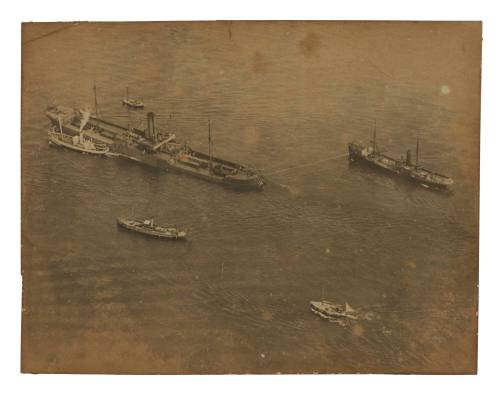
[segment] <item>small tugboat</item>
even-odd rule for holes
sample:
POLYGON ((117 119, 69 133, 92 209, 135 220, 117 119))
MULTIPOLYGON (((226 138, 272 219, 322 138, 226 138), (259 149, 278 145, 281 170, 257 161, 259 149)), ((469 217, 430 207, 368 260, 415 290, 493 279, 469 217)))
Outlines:
POLYGON ((130 98, 129 95, 128 90, 128 86, 126 92, 126 97, 122 100, 122 104, 132 108, 143 108, 145 107, 144 103, 137 99, 130 98))
POLYGON ((406 179, 417 183, 424 187, 445 190, 449 188, 453 183, 453 179, 447 176, 425 169, 419 165, 419 141, 417 137, 416 159, 415 163, 412 162, 411 155, 411 150, 407 151, 406 160, 403 156, 401 159, 395 159, 380 153, 377 149, 375 140, 376 138, 376 130, 374 130, 372 145, 371 147, 366 147, 353 143, 349 143, 348 147, 349 151, 349 159, 354 162, 359 160, 374 167, 405 178, 406 179))
POLYGON ((358 319, 356 311, 350 307, 350 306, 346 301, 345 305, 343 304, 338 304, 328 301, 325 300, 321 301, 311 301, 310 303, 311 311, 315 314, 321 317, 330 321, 338 324, 345 327, 348 323, 348 319, 354 320, 358 319))
POLYGON ((165 239, 182 239, 186 237, 187 233, 184 231, 180 230, 176 227, 170 226, 164 226, 156 225, 152 219, 141 220, 137 219, 117 218, 117 224, 122 227, 126 229, 147 235, 154 237, 165 239))
POLYGON ((48 132, 49 144, 53 144, 57 146, 63 147, 84 153, 99 155, 103 155, 109 152, 109 146, 103 143, 94 142, 91 138, 85 137, 82 131, 84 125, 83 121, 78 134, 72 136, 63 133, 61 123, 59 118, 59 130, 54 127, 48 132))

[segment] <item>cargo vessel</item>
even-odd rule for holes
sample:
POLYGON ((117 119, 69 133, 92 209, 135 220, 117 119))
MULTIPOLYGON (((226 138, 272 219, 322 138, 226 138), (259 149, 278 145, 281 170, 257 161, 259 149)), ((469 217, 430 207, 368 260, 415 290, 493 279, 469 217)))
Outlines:
POLYGON ((155 224, 154 219, 149 219, 143 220, 137 219, 121 218, 117 218, 117 224, 121 227, 131 231, 157 238, 166 239, 171 239, 175 240, 184 239, 187 234, 185 231, 181 230, 175 226, 163 226, 155 224))
POLYGON ((442 190, 447 190, 453 185, 453 179, 447 176, 426 169, 419 165, 419 141, 417 137, 416 160, 414 164, 412 160, 411 150, 407 151, 406 158, 395 159, 379 152, 376 145, 376 130, 374 130, 372 145, 367 147, 354 143, 348 143, 349 158, 351 162, 359 161, 366 164, 394 175, 400 176, 410 181, 415 182, 424 187, 442 190))
POLYGON ((83 133, 88 139, 109 146, 110 152, 106 155, 123 157, 145 165, 164 170, 182 173, 237 189, 250 190, 260 190, 265 185, 262 176, 248 166, 212 156, 212 150, 210 124, 208 132, 209 154, 192 149, 187 143, 177 143, 175 134, 168 132, 160 131, 156 126, 154 112, 147 113, 147 127, 143 129, 125 127, 113 121, 109 121, 99 117, 97 111, 93 114, 81 110, 58 106, 51 106, 46 110, 46 115, 52 123, 54 131, 70 136, 75 136, 83 133))

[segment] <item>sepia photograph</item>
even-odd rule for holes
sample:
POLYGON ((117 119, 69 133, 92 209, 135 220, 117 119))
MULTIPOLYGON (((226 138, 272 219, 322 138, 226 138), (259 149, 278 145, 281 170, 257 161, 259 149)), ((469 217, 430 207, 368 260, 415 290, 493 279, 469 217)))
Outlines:
POLYGON ((22 373, 134 374, 473 374, 477 373, 479 252, 479 215, 482 22, 476 21, 218 21, 112 22, 23 22, 21 36, 21 256, 22 264, 21 369, 22 373))

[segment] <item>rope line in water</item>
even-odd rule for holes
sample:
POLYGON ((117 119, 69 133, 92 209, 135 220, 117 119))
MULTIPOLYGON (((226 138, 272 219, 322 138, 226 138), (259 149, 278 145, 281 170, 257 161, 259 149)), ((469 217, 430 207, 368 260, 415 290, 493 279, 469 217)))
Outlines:
POLYGON ((286 172, 291 170, 308 167, 316 165, 320 163, 321 163, 338 159, 343 158, 348 156, 348 154, 343 154, 338 156, 326 158, 315 162, 305 164, 287 168, 281 169, 275 171, 269 172, 267 172, 263 175, 266 176, 273 175, 286 172))

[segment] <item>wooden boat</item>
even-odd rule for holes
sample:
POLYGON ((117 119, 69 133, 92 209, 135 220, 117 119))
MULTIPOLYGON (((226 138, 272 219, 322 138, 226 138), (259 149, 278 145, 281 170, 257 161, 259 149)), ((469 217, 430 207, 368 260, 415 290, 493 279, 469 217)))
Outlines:
POLYGON ((174 226, 164 226, 156 225, 153 219, 149 219, 141 220, 137 219, 117 218, 117 224, 122 227, 126 229, 150 236, 159 238, 168 239, 182 239, 186 237, 187 233, 181 230, 174 226))
POLYGON ((130 107, 137 108, 143 108, 145 107, 144 103, 138 100, 130 98, 124 98, 122 101, 123 105, 126 105, 130 107))
POLYGON ((48 131, 49 143, 58 146, 85 153, 97 155, 103 155, 109 152, 109 148, 106 144, 100 143, 95 142, 88 138, 87 138, 81 133, 77 135, 72 136, 53 130, 48 131))
POLYGON ((310 303, 311 311, 315 314, 334 323, 336 323, 342 326, 347 326, 349 319, 353 320, 357 320, 357 313, 347 302, 344 304, 339 304, 324 300, 322 301, 311 301, 310 303))
POLYGON ((126 97, 122 100, 122 104, 133 108, 143 108, 145 107, 144 103, 137 99, 130 98, 128 92, 128 88, 127 86, 126 97))

